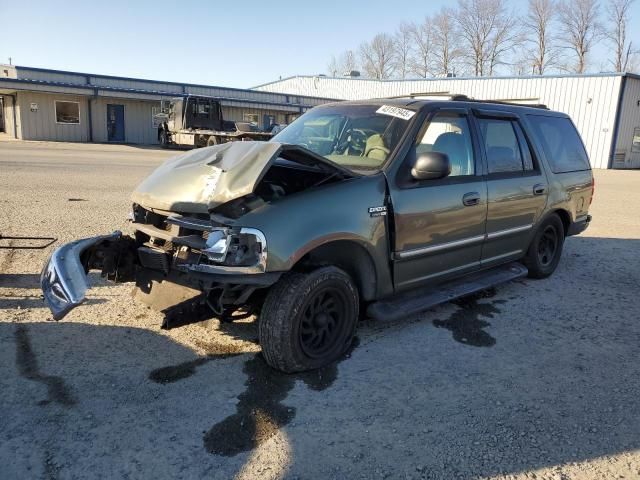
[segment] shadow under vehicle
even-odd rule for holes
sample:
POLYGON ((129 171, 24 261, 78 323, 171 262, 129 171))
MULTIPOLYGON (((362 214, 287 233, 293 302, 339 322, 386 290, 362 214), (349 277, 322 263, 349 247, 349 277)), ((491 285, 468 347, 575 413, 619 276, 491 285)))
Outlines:
POLYGON ((447 99, 411 96, 402 98, 337 103, 314 108, 268 142, 232 142, 186 153, 164 163, 137 187, 132 196, 133 235, 113 234, 76 241, 56 249, 43 271, 41 288, 57 320, 84 300, 87 270, 97 269, 116 282, 136 281, 141 293, 158 309, 166 308, 169 300, 179 303, 190 299, 222 317, 243 309, 259 312, 259 336, 265 359, 272 366, 287 373, 318 368, 338 358, 351 343, 361 312, 382 320, 408 316, 436 305, 524 276, 543 278, 552 274, 559 262, 565 238, 587 229, 594 183, 586 152, 570 117, 541 107, 519 106, 453 96, 447 99))

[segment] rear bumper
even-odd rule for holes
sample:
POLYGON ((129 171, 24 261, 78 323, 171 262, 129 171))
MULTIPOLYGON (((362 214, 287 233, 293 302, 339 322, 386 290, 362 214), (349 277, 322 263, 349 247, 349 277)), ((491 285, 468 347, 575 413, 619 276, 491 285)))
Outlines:
POLYGON ((41 286, 45 300, 55 320, 59 320, 84 301, 86 291, 89 287, 85 269, 80 256, 89 249, 105 241, 117 241, 122 237, 122 233, 117 231, 112 234, 83 239, 62 245, 55 250, 46 263, 41 274, 41 286))
POLYGON ((587 215, 579 218, 570 225, 567 234, 569 236, 577 235, 584 231, 589 225, 592 219, 591 215, 587 215))

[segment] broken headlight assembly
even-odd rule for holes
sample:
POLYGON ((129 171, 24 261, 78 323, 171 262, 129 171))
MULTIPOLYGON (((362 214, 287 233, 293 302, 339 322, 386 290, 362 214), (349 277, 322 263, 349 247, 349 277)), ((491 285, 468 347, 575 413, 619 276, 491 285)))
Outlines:
POLYGON ((227 267, 241 268, 246 273, 262 273, 266 271, 267 249, 266 238, 261 231, 251 228, 229 229, 217 229, 209 231, 205 249, 201 251, 212 264, 227 267))

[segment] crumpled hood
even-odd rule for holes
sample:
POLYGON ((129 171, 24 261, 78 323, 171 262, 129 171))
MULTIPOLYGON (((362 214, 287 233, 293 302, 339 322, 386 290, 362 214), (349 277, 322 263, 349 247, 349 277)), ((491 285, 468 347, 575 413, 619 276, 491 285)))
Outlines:
POLYGON ((316 155, 302 147, 274 142, 231 142, 211 147, 196 149, 168 160, 151 174, 137 187, 132 195, 132 201, 146 208, 175 212, 194 213, 207 213, 217 206, 246 195, 252 192, 268 168, 283 151, 293 152, 305 160, 300 162, 309 165, 321 163, 343 173, 350 173, 336 164, 316 155))

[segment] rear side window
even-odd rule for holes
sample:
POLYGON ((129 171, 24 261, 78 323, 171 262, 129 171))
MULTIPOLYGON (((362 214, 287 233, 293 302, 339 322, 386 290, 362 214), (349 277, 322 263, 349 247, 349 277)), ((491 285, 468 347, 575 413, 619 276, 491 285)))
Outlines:
POLYGON ((518 139, 512 120, 478 118, 478 120, 483 139, 490 174, 521 172, 525 171, 525 162, 523 162, 523 153, 519 144, 518 139))
POLYGON ((561 173, 584 170, 589 170, 590 166, 588 158, 583 144, 576 130, 571 121, 567 118, 533 115, 529 115, 528 118, 533 130, 535 136, 541 146, 550 165, 551 169, 554 173, 561 173))

